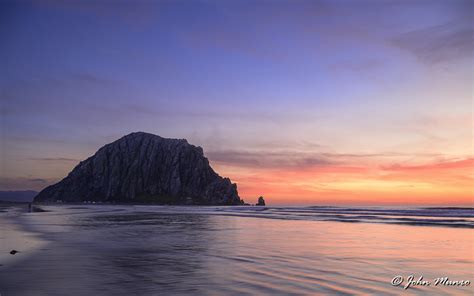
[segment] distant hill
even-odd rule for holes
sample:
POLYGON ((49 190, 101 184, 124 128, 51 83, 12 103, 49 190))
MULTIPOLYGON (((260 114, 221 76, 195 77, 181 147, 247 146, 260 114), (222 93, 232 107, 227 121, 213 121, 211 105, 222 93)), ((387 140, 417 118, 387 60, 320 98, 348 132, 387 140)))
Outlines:
POLYGON ((35 198, 35 202, 56 201, 70 202, 91 201, 145 203, 175 204, 218 205, 239 205, 243 203, 237 194, 237 185, 232 183, 230 179, 219 176, 210 166, 208 160, 204 155, 202 148, 190 144, 184 139, 169 139, 143 132, 137 132, 125 136, 101 148, 92 156, 81 162, 61 181, 42 190, 35 198))
POLYGON ((23 191, 0 191, 0 201, 19 202, 32 202, 34 198, 38 193, 38 192, 30 190, 25 190, 23 191))

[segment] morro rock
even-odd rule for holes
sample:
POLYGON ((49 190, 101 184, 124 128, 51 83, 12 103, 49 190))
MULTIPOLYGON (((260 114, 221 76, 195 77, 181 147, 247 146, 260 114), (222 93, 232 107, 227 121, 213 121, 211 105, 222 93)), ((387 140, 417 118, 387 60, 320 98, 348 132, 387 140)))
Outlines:
POLYGON ((237 191, 237 186, 227 178, 221 178, 210 166, 208 160, 203 154, 202 148, 191 145, 184 139, 168 139, 152 134, 141 132, 136 132, 125 136, 118 140, 101 148, 91 157, 81 162, 61 181, 42 190, 35 198, 35 202, 55 201, 74 202, 86 201, 176 204, 225 205, 238 205, 242 203, 237 191))

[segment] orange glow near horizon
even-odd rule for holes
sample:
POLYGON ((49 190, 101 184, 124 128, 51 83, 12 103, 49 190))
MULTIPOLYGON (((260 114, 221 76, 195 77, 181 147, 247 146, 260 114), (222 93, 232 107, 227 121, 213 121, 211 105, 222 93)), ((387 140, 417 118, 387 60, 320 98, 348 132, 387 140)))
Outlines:
POLYGON ((466 159, 414 165, 368 165, 340 166, 336 165, 316 166, 305 168, 270 168, 249 168, 215 164, 219 172, 230 177, 233 182, 237 183, 240 196, 248 202, 253 203, 259 195, 264 195, 270 204, 329 204, 412 205, 472 205, 474 200, 472 188, 474 177, 474 157, 466 159))
MULTIPOLYGON (((474 83, 473 0, 443 1, 384 1, 361 0, 357 1, 137 1, 52 1, 24 1, 0 1, 4 15, 0 32, 4 45, 1 49, 4 63, 0 77, 0 191, 41 190, 65 178, 78 163, 91 157, 102 147, 134 132, 145 132, 167 139, 184 139, 206 157, 215 172, 237 184, 239 196, 249 203, 254 203, 261 194, 269 205, 407 205, 474 206, 474 83)), ((142 161, 156 156, 165 159, 181 151, 144 141, 140 150, 129 152, 143 171, 150 170, 153 176, 169 167, 152 167, 142 161)), ((206 182, 207 175, 189 181, 188 168, 196 160, 196 177, 205 160, 178 156, 179 164, 173 159, 173 175, 184 167, 180 185, 206 182)), ((147 188, 155 188, 158 183, 142 176, 134 176, 147 188)))

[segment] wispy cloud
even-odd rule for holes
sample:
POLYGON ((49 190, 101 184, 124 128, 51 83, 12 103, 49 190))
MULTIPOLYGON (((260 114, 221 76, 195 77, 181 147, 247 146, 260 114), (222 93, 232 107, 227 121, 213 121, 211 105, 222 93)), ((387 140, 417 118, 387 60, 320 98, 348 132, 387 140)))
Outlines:
POLYGON ((39 161, 56 162, 76 162, 80 161, 78 159, 62 157, 56 157, 50 158, 44 157, 46 158, 29 158, 32 160, 39 161))
POLYGON ((419 165, 411 165, 395 164, 387 166, 382 166, 381 169, 387 171, 398 171, 411 172, 430 171, 437 170, 435 171, 445 170, 458 169, 462 169, 469 168, 474 169, 474 158, 469 158, 465 159, 446 161, 441 161, 427 164, 419 165))
MULTIPOLYGON (((442 203, 448 202, 463 204, 471 200, 472 192, 474 157, 473 158, 459 159, 432 161, 424 164, 402 163, 374 166, 366 159, 358 165, 338 164, 331 164, 313 167, 290 167, 279 170, 262 167, 261 171, 254 168, 238 170, 229 168, 226 174, 239 184, 239 191, 243 197, 252 198, 263 194, 276 200, 297 201, 327 201, 334 203, 345 201, 350 202, 389 203, 442 203)), ((333 155, 333 157, 346 157, 333 155)))
POLYGON ((270 152, 260 151, 246 152, 230 150, 223 150, 221 151, 212 151, 206 152, 206 154, 212 162, 213 162, 225 165, 229 165, 245 167, 266 168, 289 168, 291 167, 302 168, 318 166, 324 166, 332 164, 334 163, 323 155, 300 152, 270 152))
POLYGON ((34 5, 55 9, 60 9, 88 14, 97 17, 97 18, 111 21, 118 20, 124 24, 133 27, 139 27, 148 26, 156 15, 157 15, 158 9, 152 9, 151 4, 157 6, 162 1, 155 1, 158 3, 147 1, 135 1, 132 3, 129 1, 119 0, 114 2, 112 8, 110 1, 70 1, 48 0, 44 0, 40 1, 24 1, 29 2, 34 5))
POLYGON ((329 70, 337 72, 348 72, 363 73, 372 71, 378 69, 383 66, 383 62, 378 59, 365 59, 367 60, 353 61, 342 61, 329 65, 329 70))
POLYGON ((315 167, 341 167, 351 165, 366 166, 370 163, 379 162, 387 163, 389 159, 404 159, 416 157, 418 159, 430 159, 444 157, 440 154, 423 154, 417 153, 412 154, 393 152, 367 153, 339 153, 315 152, 300 150, 285 150, 273 151, 268 147, 265 149, 255 151, 219 150, 210 150, 205 153, 211 162, 222 165, 260 169, 305 169, 315 167))
POLYGON ((412 53, 421 61, 428 64, 435 64, 462 58, 472 58, 474 50, 474 29, 471 21, 467 22, 451 22, 439 25, 411 31, 401 34, 393 40, 393 44, 412 53))
POLYGON ((71 80, 74 82, 93 84, 96 84, 104 86, 109 86, 115 83, 125 83, 122 81, 118 81, 110 79, 105 78, 98 75, 93 74, 85 72, 79 72, 75 73, 71 73, 70 76, 65 78, 71 80))
POLYGON ((58 180, 39 178, 17 177, 0 177, 0 190, 41 190, 47 186, 58 180))
POLYGON ((407 184, 412 184, 421 183, 430 188, 436 188, 441 192, 447 188, 452 191, 463 191, 466 196, 472 195, 472 185, 474 181, 474 158, 467 158, 463 159, 442 160, 421 164, 394 164, 385 166, 381 166, 377 178, 381 180, 392 182, 403 182, 407 184))

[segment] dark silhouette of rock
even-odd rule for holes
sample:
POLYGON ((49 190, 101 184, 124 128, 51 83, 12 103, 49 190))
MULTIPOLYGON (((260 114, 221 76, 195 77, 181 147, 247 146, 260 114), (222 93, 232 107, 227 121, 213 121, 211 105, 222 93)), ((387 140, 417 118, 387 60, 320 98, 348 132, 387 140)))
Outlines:
POLYGON ((11 250, 10 253, 12 255, 14 255, 19 252, 16 250, 11 250))
POLYGON ((235 205, 240 205, 241 201, 238 195, 236 184, 231 183, 230 179, 220 177, 210 166, 208 160, 203 154, 202 148, 191 145, 184 139, 168 139, 152 134, 141 132, 136 132, 123 137, 116 141, 101 148, 91 157, 81 162, 61 181, 42 190, 35 198, 35 202, 55 201, 74 202, 84 201, 154 203, 167 204, 235 205))
POLYGON ((260 196, 258 199, 258 201, 256 205, 259 206, 265 206, 265 201, 263 197, 264 196, 260 196))

